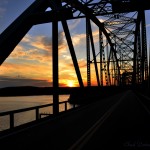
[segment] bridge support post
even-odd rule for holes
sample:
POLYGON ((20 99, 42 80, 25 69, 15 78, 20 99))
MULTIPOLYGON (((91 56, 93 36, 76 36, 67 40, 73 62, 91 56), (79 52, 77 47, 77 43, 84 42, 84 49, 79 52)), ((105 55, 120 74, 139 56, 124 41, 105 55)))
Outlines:
POLYGON ((58 14, 54 13, 55 14, 54 21, 52 23, 52 55, 53 61, 52 59, 53 63, 53 90, 54 88, 53 95, 53 114, 56 115, 59 113, 59 95, 58 90, 59 86, 59 82, 58 77, 59 79, 58 70, 58 24, 57 15, 58 14))
POLYGON ((142 67, 141 65, 142 73, 142 82, 144 85, 145 87, 146 86, 148 85, 146 84, 148 83, 145 84, 145 80, 147 82, 148 79, 148 70, 147 55, 147 43, 146 32, 146 28, 145 15, 145 11, 143 11, 145 10, 141 11, 142 19, 141 23, 142 29, 141 28, 142 36, 142 67))
POLYGON ((87 54, 86 52, 87 56, 87 86, 91 86, 91 75, 90 62, 90 43, 89 30, 89 21, 87 17, 86 18, 86 46, 87 54))
POLYGON ((92 32, 91 24, 89 19, 87 19, 88 31, 91 43, 91 45, 93 56, 95 69, 97 82, 97 85, 100 86, 99 76, 97 64, 96 56, 94 42, 92 32))

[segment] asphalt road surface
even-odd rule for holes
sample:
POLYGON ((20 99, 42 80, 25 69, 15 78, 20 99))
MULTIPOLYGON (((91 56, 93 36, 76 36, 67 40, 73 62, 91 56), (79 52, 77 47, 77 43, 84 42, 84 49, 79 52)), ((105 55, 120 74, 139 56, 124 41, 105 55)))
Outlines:
POLYGON ((0 144, 3 149, 19 149, 19 150, 32 148, 37 149, 48 150, 46 149, 55 150, 111 150, 111 149, 115 150, 119 149, 120 150, 146 150, 150 150, 150 114, 148 104, 150 100, 146 97, 144 100, 132 91, 126 91, 90 104, 85 106, 82 106, 53 118, 48 118, 36 124, 24 129, 9 134, 0 138, 0 144))

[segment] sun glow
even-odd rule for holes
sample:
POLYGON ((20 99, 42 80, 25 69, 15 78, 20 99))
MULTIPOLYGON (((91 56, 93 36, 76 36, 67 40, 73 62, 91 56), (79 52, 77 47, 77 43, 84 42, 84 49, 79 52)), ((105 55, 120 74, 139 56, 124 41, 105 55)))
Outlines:
POLYGON ((70 82, 69 80, 67 84, 69 87, 73 87, 74 86, 74 82, 70 80, 70 82))

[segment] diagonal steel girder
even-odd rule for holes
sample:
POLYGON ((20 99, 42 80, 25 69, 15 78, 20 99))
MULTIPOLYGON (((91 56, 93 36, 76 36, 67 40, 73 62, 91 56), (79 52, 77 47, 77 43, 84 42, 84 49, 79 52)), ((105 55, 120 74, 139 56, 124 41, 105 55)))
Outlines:
POLYGON ((114 54, 115 60, 116 60, 116 64, 117 66, 116 65, 118 72, 118 79, 120 82, 120 69, 117 57, 116 52, 114 48, 114 45, 111 40, 109 35, 104 27, 104 24, 99 21, 93 13, 91 9, 84 5, 80 2, 76 0, 62 0, 64 1, 73 7, 80 11, 84 14, 96 24, 100 29, 106 37, 108 42, 110 45, 111 49, 114 54))
MULTIPOLYGON (((50 21, 48 17, 48 15, 52 16, 53 14, 50 12, 45 12, 45 10, 48 6, 49 5, 48 0, 42 1, 44 0, 40 0, 36 1, 19 16, 1 35, 0 38, 0 48, 1 46, 0 55, 0 63, 1 65, 4 61, 10 54, 16 46, 24 36, 30 29, 35 24, 50 21), (35 21, 37 21, 40 15, 43 16, 44 14, 46 20, 42 20, 38 22, 35 21), (33 19, 35 16, 35 20, 33 19)), ((78 1, 76 0, 71 0, 73 1, 66 0, 66 2, 80 11, 84 14, 96 24, 104 34, 106 37, 108 42, 109 42, 111 49, 114 54, 116 60, 118 72, 118 75, 120 75, 120 71, 118 63, 118 58, 117 60, 116 52, 114 49, 114 45, 111 40, 109 35, 104 27, 104 24, 99 21, 92 12, 92 9, 89 8, 78 1)), ((72 17, 69 15, 68 18, 68 19, 72 17)), ((68 15, 69 13, 64 13, 68 15)), ((42 17, 40 17, 40 18, 44 18, 42 17)))
MULTIPOLYGON (((32 27, 34 25, 44 23, 53 22, 54 18, 54 11, 45 12, 45 11, 49 6, 48 0, 37 0, 31 4, 26 10, 3 31, 0 36, 0 66, 11 53, 17 45, 26 34, 32 27)), ((72 18, 72 14, 71 9, 67 9, 63 8, 60 12, 57 12, 58 21, 60 21, 60 14, 58 13, 62 13, 66 14, 64 16, 67 21, 68 18, 72 18)))
MULTIPOLYGON (((63 7, 62 6, 61 0, 57 0, 53 1, 54 0, 49 0, 49 3, 52 9, 53 11, 54 9, 54 13, 55 11, 57 15, 56 17, 58 18, 57 21, 60 19, 61 22, 63 27, 66 38, 70 52, 73 63, 76 73, 80 87, 84 87, 84 86, 81 74, 78 63, 74 48, 71 37, 69 29, 67 23, 66 18, 66 14, 63 13, 62 10, 63 7), (59 12, 61 13, 58 13, 59 12)), ((71 14, 70 16, 72 16, 72 11, 71 14)), ((58 40, 58 39, 59 38, 55 39, 58 40)))
POLYGON ((11 24, 4 30, 0 36, 0 66, 10 54, 16 46, 28 31, 29 31, 33 24, 29 18, 29 16, 37 12, 41 12, 45 10, 47 6, 47 4, 45 0, 44 2, 40 0, 41 1, 36 1, 32 4, 11 24))
POLYGON ((73 45, 71 38, 71 37, 67 23, 65 20, 62 20, 62 24, 64 29, 64 32, 66 36, 67 41, 71 55, 75 69, 78 79, 80 87, 84 87, 84 86, 81 75, 79 68, 79 67, 76 56, 73 45))

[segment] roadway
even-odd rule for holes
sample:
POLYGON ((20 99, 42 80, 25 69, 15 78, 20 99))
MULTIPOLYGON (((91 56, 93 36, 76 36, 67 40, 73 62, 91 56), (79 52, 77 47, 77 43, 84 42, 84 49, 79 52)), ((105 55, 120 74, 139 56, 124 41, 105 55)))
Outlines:
POLYGON ((11 133, 6 136, 0 137, 0 146, 6 149, 10 147, 13 149, 30 149, 30 148, 46 150, 46 149, 57 150, 105 150, 116 149, 125 150, 136 149, 134 150, 142 149, 140 150, 150 149, 150 114, 148 106, 149 102, 149 98, 144 101, 132 91, 129 90, 101 100, 97 102, 92 103, 61 114, 56 117, 48 118, 27 128, 19 130, 15 132, 11 133))

